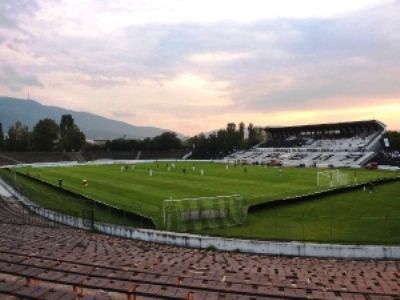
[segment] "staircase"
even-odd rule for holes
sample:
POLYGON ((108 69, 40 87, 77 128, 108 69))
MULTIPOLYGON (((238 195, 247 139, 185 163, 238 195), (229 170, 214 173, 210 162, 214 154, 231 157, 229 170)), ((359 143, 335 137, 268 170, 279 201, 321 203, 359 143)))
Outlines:
POLYGON ((135 159, 138 160, 140 159, 142 153, 143 152, 139 151, 138 152, 135 159))
POLYGON ((184 160, 188 159, 192 154, 192 151, 188 152, 190 153, 185 154, 182 158, 184 160))

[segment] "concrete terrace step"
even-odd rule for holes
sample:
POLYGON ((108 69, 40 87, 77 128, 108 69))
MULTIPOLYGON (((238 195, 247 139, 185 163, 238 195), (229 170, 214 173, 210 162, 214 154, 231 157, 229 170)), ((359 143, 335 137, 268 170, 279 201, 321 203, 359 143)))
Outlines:
POLYGON ((61 284, 110 293, 114 292, 148 298, 181 299, 272 299, 276 298, 309 299, 365 299, 382 298, 395 299, 400 293, 400 261, 373 261, 283 257, 224 252, 213 252, 162 245, 123 239, 64 228, 34 227, 3 224, 0 227, 0 273, 34 279, 46 283, 61 284))

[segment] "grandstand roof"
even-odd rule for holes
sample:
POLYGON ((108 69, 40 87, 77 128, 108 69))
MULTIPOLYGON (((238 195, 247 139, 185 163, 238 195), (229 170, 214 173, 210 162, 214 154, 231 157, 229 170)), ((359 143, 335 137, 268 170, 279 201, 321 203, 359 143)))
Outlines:
POLYGON ((387 127, 385 124, 379 121, 375 120, 367 120, 363 121, 353 121, 349 122, 329 123, 316 124, 302 125, 289 126, 275 127, 266 127, 265 129, 270 132, 291 131, 315 130, 334 129, 348 128, 351 127, 358 128, 363 127, 379 129, 383 130, 387 127))

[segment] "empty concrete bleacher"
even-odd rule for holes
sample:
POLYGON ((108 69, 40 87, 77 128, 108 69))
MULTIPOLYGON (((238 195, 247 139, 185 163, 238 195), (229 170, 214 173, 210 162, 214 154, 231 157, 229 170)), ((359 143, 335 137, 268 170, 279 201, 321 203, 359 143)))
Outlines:
POLYGON ((46 162, 74 161, 77 160, 78 157, 76 153, 60 152, 0 152, 0 165, 18 164, 23 163, 46 162))
POLYGON ((170 151, 140 151, 140 153, 135 151, 102 151, 80 152, 0 152, 0 166, 27 163, 61 162, 68 161, 79 161, 77 162, 107 159, 122 160, 149 159, 181 159, 188 152, 185 150, 172 150, 170 151))
POLYGON ((10 282, 0 282, 0 293, 17 296, 27 290, 51 297, 53 292, 68 293, 95 298, 97 292, 102 292, 96 296, 105 298, 119 295, 131 299, 143 297, 153 299, 330 299, 396 299, 400 292, 400 261, 361 261, 328 259, 279 257, 188 249, 137 241, 122 239, 65 228, 21 226, 6 224, 0 224, 0 274, 14 276, 17 289, 9 288, 10 282), (54 285, 51 293, 45 288, 54 285), (69 288, 61 290, 60 286, 69 288))
POLYGON ((18 201, 12 198, 8 199, 3 199, 0 194, 0 223, 7 224, 29 225, 40 226, 63 226, 61 225, 42 218, 34 213, 27 207, 23 205, 18 201))
POLYGON ((7 201, 0 208, 0 221, 9 216, 9 222, 0 222, 0 298, 11 297, 29 299, 246 299, 395 299, 400 293, 400 261, 367 261, 269 256, 229 252, 219 252, 191 249, 112 237, 61 226, 50 226, 39 222, 25 225, 17 203, 7 201))
POLYGON ((87 161, 103 159, 128 160, 143 159, 180 159, 188 152, 184 150, 171 150, 169 151, 94 151, 82 153, 83 156, 87 161))

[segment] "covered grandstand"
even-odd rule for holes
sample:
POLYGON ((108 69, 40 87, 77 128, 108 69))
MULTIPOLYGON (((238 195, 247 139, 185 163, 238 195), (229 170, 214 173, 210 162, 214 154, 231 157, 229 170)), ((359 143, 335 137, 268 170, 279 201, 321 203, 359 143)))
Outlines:
POLYGON ((265 164, 290 166, 347 167, 358 167, 363 165, 373 158, 382 147, 382 137, 385 131, 386 125, 381 122, 374 120, 364 121, 324 124, 307 125, 283 127, 267 127, 264 129, 267 137, 265 142, 247 151, 239 151, 228 156, 224 159, 229 162, 256 164, 265 164))

